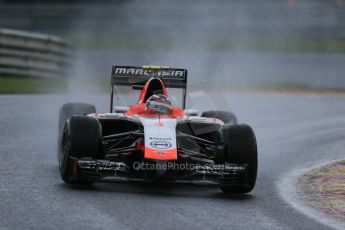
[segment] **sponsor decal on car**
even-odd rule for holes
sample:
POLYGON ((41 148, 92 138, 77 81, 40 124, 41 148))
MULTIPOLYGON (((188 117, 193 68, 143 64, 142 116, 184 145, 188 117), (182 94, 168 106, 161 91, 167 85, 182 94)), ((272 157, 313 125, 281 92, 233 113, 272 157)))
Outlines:
POLYGON ((147 118, 141 117, 139 118, 142 122, 144 127, 145 135, 145 158, 165 160, 177 160, 176 132, 176 119, 169 119, 161 118, 163 119, 151 118, 147 118), (157 126, 157 123, 161 123, 162 125, 157 126))
POLYGON ((156 149, 161 149, 159 150, 168 149, 172 147, 172 144, 169 142, 165 141, 152 141, 154 142, 150 142, 150 146, 156 149))
POLYGON ((115 67, 114 74, 118 76, 139 76, 158 77, 167 77, 184 78, 185 74, 185 70, 181 69, 146 69, 135 67, 130 68, 126 67, 115 67))

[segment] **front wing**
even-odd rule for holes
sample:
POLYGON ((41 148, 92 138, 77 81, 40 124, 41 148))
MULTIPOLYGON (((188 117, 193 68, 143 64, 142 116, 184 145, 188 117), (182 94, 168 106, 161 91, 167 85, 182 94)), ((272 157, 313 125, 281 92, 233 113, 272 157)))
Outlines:
POLYGON ((248 172, 247 165, 228 164, 222 165, 210 164, 191 166, 187 169, 181 170, 176 167, 170 168, 168 164, 173 162, 161 161, 156 161, 141 163, 137 163, 137 167, 133 168, 122 162, 118 162, 109 160, 98 160, 70 158, 74 166, 74 179, 79 179, 100 182, 138 182, 149 183, 188 184, 204 186, 212 186, 233 187, 245 185, 246 179, 248 172), (142 167, 144 164, 153 166, 154 170, 146 167, 142 167))

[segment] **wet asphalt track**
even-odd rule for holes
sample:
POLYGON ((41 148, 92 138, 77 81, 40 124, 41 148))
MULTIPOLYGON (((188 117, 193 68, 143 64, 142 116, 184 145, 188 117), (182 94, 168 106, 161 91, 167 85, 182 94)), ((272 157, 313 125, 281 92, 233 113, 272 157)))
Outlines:
POLYGON ((72 96, 68 98, 63 96, 0 96, 0 157, 0 229, 177 229, 328 229, 326 227, 296 211, 279 196, 277 185, 284 174, 298 168, 309 167, 317 163, 341 158, 345 156, 345 96, 284 96, 262 95, 224 95, 228 100, 218 100, 219 95, 212 100, 194 98, 194 107, 204 110, 213 105, 230 107, 238 116, 240 122, 247 122, 253 126, 257 135, 259 150, 259 174, 257 185, 251 194, 240 196, 224 196, 219 189, 187 186, 169 187, 156 187, 121 184, 97 184, 90 189, 74 188, 64 185, 58 175, 56 153, 57 114, 59 106, 65 101, 83 101, 96 103, 98 110, 108 110, 108 98, 104 96, 72 96))

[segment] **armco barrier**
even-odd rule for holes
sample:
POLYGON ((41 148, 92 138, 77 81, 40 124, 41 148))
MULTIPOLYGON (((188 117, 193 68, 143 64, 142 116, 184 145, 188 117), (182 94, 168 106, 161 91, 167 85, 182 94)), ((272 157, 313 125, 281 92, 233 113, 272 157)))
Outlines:
POLYGON ((71 53, 72 53, 70 44, 62 39, 56 36, 6 29, 0 29, 0 75, 11 76, 36 77, 54 78, 63 77, 67 77, 68 75, 71 63, 71 53))

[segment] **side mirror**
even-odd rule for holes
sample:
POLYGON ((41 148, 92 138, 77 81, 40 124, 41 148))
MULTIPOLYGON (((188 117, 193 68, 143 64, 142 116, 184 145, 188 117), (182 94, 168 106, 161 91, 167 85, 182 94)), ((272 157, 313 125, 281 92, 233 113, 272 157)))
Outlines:
POLYGON ((184 110, 185 115, 190 116, 198 116, 199 111, 197 110, 189 109, 191 110, 184 110))
POLYGON ((125 113, 129 111, 129 107, 127 107, 115 106, 114 108, 114 112, 117 113, 125 113))
POLYGON ((141 90, 145 87, 142 85, 132 85, 132 89, 135 90, 141 90))

